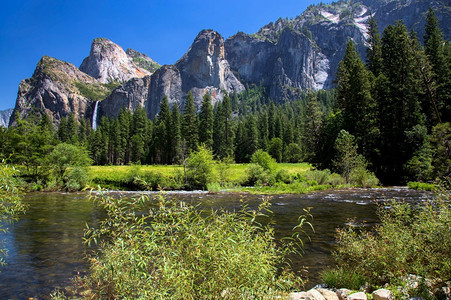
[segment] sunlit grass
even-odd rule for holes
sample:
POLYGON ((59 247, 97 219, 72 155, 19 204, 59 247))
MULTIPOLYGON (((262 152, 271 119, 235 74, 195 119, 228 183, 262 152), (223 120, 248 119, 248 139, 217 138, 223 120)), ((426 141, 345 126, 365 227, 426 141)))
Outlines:
MULTIPOLYGON (((151 176, 156 177, 161 181, 160 188, 176 189, 180 188, 184 181, 184 175, 183 165, 128 165, 124 166, 92 166, 87 169, 94 186, 98 184, 113 188, 121 188, 133 181, 136 176, 151 176)), ((247 181, 247 175, 246 171, 250 164, 230 164, 226 183, 236 185, 240 185, 247 181)), ((277 171, 283 169, 287 171, 291 175, 307 172, 312 166, 307 163, 298 163, 294 164, 282 163, 277 165, 277 171)))

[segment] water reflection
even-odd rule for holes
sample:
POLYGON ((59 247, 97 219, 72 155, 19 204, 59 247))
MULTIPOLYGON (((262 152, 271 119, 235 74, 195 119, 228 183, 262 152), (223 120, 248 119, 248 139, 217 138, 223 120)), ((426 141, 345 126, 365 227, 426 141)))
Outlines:
MULTIPOLYGON (((45 298, 54 288, 70 285, 70 278, 80 272, 86 272, 85 254, 88 249, 81 243, 85 224, 96 225, 103 215, 101 210, 93 204, 86 193, 65 194, 59 193, 36 193, 27 195, 25 199, 29 206, 28 212, 20 220, 10 227, 8 233, 0 235, 0 239, 4 239, 8 250, 7 265, 0 270, 0 299, 25 299, 29 297, 45 298)), ((376 213, 377 202, 392 199, 404 199, 408 201, 426 200, 429 194, 402 188, 390 189, 356 189, 340 191, 325 191, 307 195, 280 195, 271 197, 274 225, 278 237, 287 236, 297 221, 304 208, 311 207, 315 232, 310 234, 311 242, 305 239, 305 252, 302 258, 292 258, 296 270, 308 274, 310 281, 307 288, 319 282, 318 273, 333 263, 330 254, 334 246, 334 235, 337 227, 345 225, 349 218, 355 218, 355 223, 371 226, 378 222, 376 213)), ((262 196, 201 193, 168 193, 167 196, 195 203, 199 202, 203 208, 223 209, 231 211, 238 210, 244 200, 251 208, 256 208, 262 196)), ((131 196, 135 193, 125 193, 126 196, 131 196)))

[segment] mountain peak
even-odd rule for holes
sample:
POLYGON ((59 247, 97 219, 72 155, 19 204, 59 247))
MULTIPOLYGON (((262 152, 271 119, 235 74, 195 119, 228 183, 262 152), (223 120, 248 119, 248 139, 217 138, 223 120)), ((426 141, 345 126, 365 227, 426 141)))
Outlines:
POLYGON ((120 46, 105 38, 97 38, 93 40, 91 47, 90 55, 84 59, 80 67, 81 71, 95 78, 101 83, 120 82, 124 82, 132 78, 141 77, 152 74, 151 72, 139 66, 133 60, 120 46))
POLYGON ((161 67, 161 66, 147 55, 133 49, 127 48, 126 53, 132 60, 136 65, 140 67, 145 69, 151 73, 154 73, 157 69, 161 67))
POLYGON ((209 86, 213 86, 228 91, 243 91, 244 87, 230 70, 230 66, 225 57, 224 38, 214 30, 208 29, 200 32, 187 52, 175 65, 181 71, 184 81, 189 82, 194 86, 200 88, 204 88, 209 86))

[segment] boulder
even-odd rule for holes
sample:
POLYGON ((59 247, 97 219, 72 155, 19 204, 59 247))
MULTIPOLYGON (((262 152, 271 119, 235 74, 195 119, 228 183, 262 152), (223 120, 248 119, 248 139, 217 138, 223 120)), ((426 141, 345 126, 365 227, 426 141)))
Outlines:
POLYGON ((348 289, 343 288, 338 290, 337 291, 336 293, 339 299, 340 300, 346 300, 348 295, 352 293, 352 291, 348 289))
POLYGON ((319 291, 315 289, 312 289, 307 292, 306 297, 305 299, 310 300, 326 300, 326 299, 319 291))
POLYGON ((334 292, 330 290, 322 288, 321 288, 316 289, 321 293, 326 300, 339 300, 339 299, 338 295, 334 292))
POLYGON ((376 300, 393 300, 393 294, 390 290, 384 289, 378 289, 372 293, 373 295, 373 299, 376 300))
POLYGON ((290 300, 301 300, 306 299, 306 297, 307 293, 305 292, 294 292, 289 294, 290 300))
POLYGON ((367 300, 367 297, 365 293, 363 292, 357 292, 359 293, 354 293, 347 296, 347 300, 367 300))

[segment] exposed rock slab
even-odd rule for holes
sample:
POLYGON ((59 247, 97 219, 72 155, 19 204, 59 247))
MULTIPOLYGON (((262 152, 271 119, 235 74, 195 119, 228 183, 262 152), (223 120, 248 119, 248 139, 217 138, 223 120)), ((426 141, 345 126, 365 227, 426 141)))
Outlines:
POLYGON ((393 300, 393 293, 390 291, 386 289, 378 289, 372 293, 373 297, 374 300, 393 300))
POLYGON ((13 111, 13 109, 8 109, 0 111, 0 127, 8 127, 10 118, 13 111))
MULTIPOLYGON (((20 84, 16 104, 14 111, 19 113, 20 118, 26 118, 32 115, 38 117, 45 113, 49 115, 54 124, 58 124, 61 118, 73 113, 75 118, 79 120, 91 116, 92 112, 94 100, 98 100, 109 94, 109 90, 92 77, 82 72, 72 64, 46 56, 44 56, 39 62, 32 77, 24 80, 20 84)), ((15 113, 13 114, 10 120, 10 125, 15 123, 15 113)))
POLYGON ((85 73, 96 79, 101 83, 120 82, 124 82, 134 78, 141 78, 152 73, 146 69, 139 66, 134 62, 134 58, 140 57, 145 60, 144 56, 137 55, 136 51, 129 51, 133 56, 129 56, 120 46, 105 38, 97 38, 93 40, 89 56, 85 58, 80 66, 80 70, 85 73))

